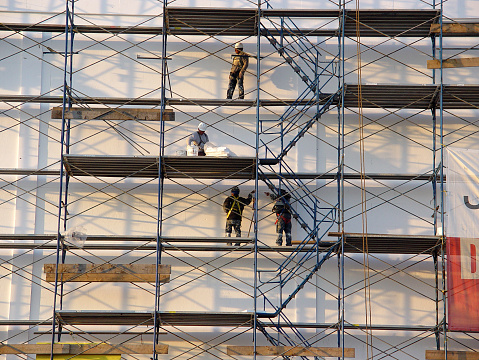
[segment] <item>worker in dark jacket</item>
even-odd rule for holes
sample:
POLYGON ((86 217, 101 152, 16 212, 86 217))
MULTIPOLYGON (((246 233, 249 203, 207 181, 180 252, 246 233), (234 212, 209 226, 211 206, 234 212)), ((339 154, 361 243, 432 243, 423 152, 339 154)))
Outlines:
POLYGON ((277 236, 276 245, 281 246, 282 244, 282 233, 285 232, 286 242, 286 246, 292 246, 291 240, 292 238, 291 233, 292 229, 291 218, 292 218, 291 213, 290 203, 291 197, 285 190, 281 189, 279 196, 273 193, 265 192, 266 196, 270 196, 271 199, 276 201, 272 209, 272 210, 276 215, 277 218, 275 223, 277 236))
MULTIPOLYGON (((250 192, 247 198, 240 197, 239 195, 240 189, 236 186, 231 189, 231 195, 225 199, 223 205, 223 209, 227 215, 226 216, 226 223, 225 232, 227 237, 231 237, 232 229, 234 226, 236 237, 241 237, 241 227, 242 215, 245 205, 250 205, 254 191, 250 192)), ((236 243, 236 247, 240 245, 240 243, 236 243)), ((229 242, 228 245, 232 245, 229 242)))
POLYGON ((249 54, 243 52, 243 44, 239 42, 235 44, 235 55, 233 55, 233 63, 230 71, 229 80, 229 84, 227 92, 227 99, 232 99, 233 94, 237 83, 238 83, 239 99, 244 99, 244 86, 243 82, 245 73, 249 63, 249 54))

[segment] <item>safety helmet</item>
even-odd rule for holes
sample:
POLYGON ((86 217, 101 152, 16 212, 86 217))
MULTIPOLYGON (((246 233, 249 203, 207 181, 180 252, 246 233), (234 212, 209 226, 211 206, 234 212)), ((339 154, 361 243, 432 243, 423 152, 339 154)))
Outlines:
POLYGON ((243 44, 240 42, 239 42, 235 44, 235 49, 243 49, 243 44))
POLYGON ((207 126, 206 124, 202 122, 202 124, 201 122, 198 126, 198 130, 200 131, 204 131, 202 132, 206 131, 207 126))
POLYGON ((231 193, 236 196, 238 196, 240 191, 238 187, 236 186, 235 186, 231 189, 231 193))

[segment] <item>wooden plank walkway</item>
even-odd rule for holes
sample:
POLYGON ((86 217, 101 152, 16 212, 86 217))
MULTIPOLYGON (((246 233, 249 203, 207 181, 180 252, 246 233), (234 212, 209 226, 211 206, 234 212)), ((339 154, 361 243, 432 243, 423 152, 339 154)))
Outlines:
MULTIPOLYGON (((53 344, 53 354, 64 354, 73 355, 77 354, 88 355, 104 355, 127 354, 153 354, 153 344, 130 344, 126 343, 118 344, 93 344, 53 344)), ((50 354, 52 349, 50 344, 4 344, 0 346, 0 354, 50 354)), ((168 354, 168 345, 156 345, 156 354, 168 354)))
MULTIPOLYGON (((156 264, 59 264, 58 277, 58 281, 69 282, 156 282, 156 277, 155 273, 156 269, 156 264)), ((159 277, 159 282, 164 283, 169 282, 171 271, 171 265, 159 265, 158 271, 159 277)), ((56 264, 44 264, 44 271, 46 274, 46 281, 51 282, 55 281, 56 264)))
MULTIPOLYGON (((74 107, 65 112, 65 118, 68 119, 97 120, 132 120, 155 121, 160 121, 161 115, 161 109, 128 108, 90 108, 74 107)), ((175 121, 175 113, 170 109, 166 109, 163 113, 163 121, 175 121)), ((53 107, 51 113, 51 119, 62 119, 62 107, 53 107)))
MULTIPOLYGON (((265 356, 310 356, 333 357, 342 357, 342 348, 322 347, 311 347, 289 346, 256 346, 256 355, 265 356)), ((247 355, 251 356, 254 355, 254 346, 227 346, 227 355, 247 355)), ((355 358, 355 348, 344 348, 344 358, 355 358)))
MULTIPOLYGON (((479 360, 479 352, 469 351, 447 351, 447 360, 479 360)), ((443 350, 426 350, 425 357, 426 360, 446 360, 446 352, 443 350)))

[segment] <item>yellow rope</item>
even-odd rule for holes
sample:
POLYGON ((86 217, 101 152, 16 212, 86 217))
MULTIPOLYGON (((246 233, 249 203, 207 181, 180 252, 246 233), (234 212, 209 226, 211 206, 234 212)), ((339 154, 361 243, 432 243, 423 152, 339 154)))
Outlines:
POLYGON ((373 359, 372 336, 371 330, 369 326, 372 322, 371 316, 371 302, 369 257, 368 250, 367 227, 366 185, 365 178, 364 122, 363 113, 362 88, 362 71, 360 38, 360 23, 359 18, 360 0, 356 0, 356 32, 357 58, 358 92, 358 109, 359 131, 360 174, 361 184, 361 204, 362 226, 363 258, 364 283, 365 299, 365 315, 366 337, 366 343, 367 359, 373 359))

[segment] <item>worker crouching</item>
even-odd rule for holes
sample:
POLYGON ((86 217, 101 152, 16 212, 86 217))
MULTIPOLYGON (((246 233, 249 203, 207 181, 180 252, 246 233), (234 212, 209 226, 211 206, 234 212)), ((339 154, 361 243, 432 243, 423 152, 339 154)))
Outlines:
MULTIPOLYGON (((252 201, 254 190, 249 193, 247 198, 239 197, 240 189, 236 186, 231 189, 231 195, 224 200, 223 207, 224 212, 228 215, 226 215, 225 237, 231 237, 233 227, 234 228, 236 237, 241 237, 241 229, 242 215, 245 205, 249 205, 252 201)), ((229 242, 226 244, 230 246, 233 244, 229 242)), ((234 245, 239 246, 240 244, 239 242, 234 245)))
POLYGON ((196 131, 191 134, 187 140, 187 147, 196 146, 198 150, 198 156, 206 156, 205 149, 204 150, 205 144, 210 141, 209 140, 208 136, 205 131, 206 131, 207 125, 204 123, 200 123, 198 126, 197 131, 196 131))

